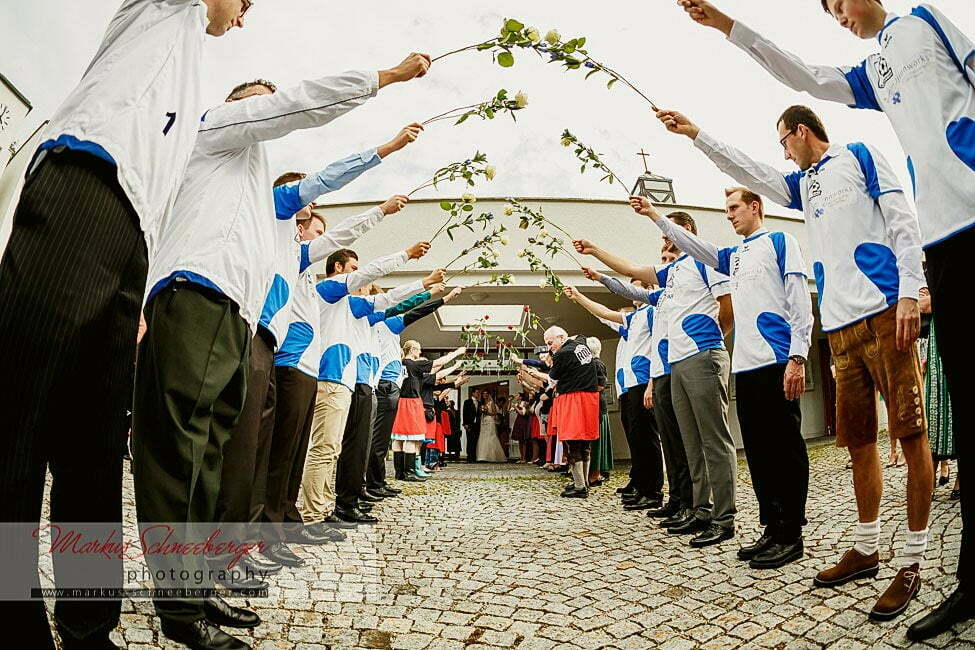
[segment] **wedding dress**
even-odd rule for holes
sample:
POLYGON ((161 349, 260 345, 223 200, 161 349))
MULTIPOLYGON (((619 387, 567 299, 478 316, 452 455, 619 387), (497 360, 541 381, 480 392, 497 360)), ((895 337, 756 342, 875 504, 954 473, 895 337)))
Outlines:
POLYGON ((482 415, 476 453, 477 460, 482 461, 500 463, 506 462, 506 457, 497 435, 496 416, 486 413, 482 415))

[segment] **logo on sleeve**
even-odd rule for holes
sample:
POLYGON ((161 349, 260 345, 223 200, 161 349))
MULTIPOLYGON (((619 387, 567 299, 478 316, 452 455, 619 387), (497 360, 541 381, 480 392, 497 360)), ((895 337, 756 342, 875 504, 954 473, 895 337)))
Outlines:
POLYGON ((812 178, 808 186, 808 199, 811 200, 816 198, 822 195, 822 188, 820 183, 818 179, 812 178))
POLYGON ((878 77, 877 88, 882 89, 893 79, 894 73, 892 68, 883 56, 879 56, 873 59, 873 64, 878 77))

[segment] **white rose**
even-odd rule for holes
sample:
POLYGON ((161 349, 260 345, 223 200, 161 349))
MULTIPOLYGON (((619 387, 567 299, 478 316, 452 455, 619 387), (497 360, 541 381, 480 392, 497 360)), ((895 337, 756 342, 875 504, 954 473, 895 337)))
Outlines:
POLYGON ((496 173, 496 167, 491 165, 485 166, 484 174, 488 180, 494 180, 496 173))
POLYGON ((532 43, 538 43, 541 39, 540 35, 537 29, 533 27, 529 27, 526 32, 526 35, 532 43))
POLYGON ((515 100, 516 106, 520 109, 526 107, 529 103, 527 94, 522 91, 518 91, 520 92, 516 93, 515 100))
POLYGON ((543 239, 549 237, 549 233, 543 228, 541 229, 540 229, 538 233, 538 237, 543 239))
POLYGON ((544 288, 548 286, 548 281, 545 279, 539 281, 538 286, 540 288, 544 288))
POLYGON ((466 203, 472 204, 476 202, 476 198, 473 194, 469 193, 466 193, 462 195, 461 199, 466 203))
POLYGON ((500 243, 505 246, 507 246, 509 243, 509 239, 506 237, 501 237, 500 239, 500 243))
POLYGON ((510 216, 514 214, 515 210, 514 209, 511 205, 507 205, 504 209, 504 213, 506 216, 510 216))
POLYGON ((558 44, 560 41, 560 33, 556 30, 553 29, 548 31, 544 38, 546 42, 553 46, 558 44))
POLYGON ((567 147, 571 146, 572 142, 571 138, 566 137, 562 137, 561 142, 562 146, 567 147))
POLYGON ((526 249, 521 249, 523 250, 518 251, 517 256, 519 258, 523 258, 527 256, 528 252, 526 249))

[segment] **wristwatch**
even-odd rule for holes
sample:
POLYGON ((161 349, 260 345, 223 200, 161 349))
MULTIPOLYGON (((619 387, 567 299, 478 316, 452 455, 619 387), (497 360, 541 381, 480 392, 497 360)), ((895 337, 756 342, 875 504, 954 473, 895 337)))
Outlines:
POLYGON ((801 366, 805 365, 806 361, 806 358, 800 355, 793 355, 789 357, 789 360, 793 361, 797 364, 801 366))

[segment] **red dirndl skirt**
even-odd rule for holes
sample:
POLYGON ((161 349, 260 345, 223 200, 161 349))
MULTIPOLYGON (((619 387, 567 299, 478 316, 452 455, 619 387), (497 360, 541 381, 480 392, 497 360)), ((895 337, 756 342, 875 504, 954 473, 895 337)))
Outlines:
POLYGON ((530 439, 542 439, 543 437, 541 431, 541 425, 540 421, 538 417, 533 414, 530 418, 530 439))
POLYGON ((442 453, 446 453, 446 438, 450 435, 451 431, 450 418, 449 413, 445 412, 441 412, 436 432, 435 443, 433 447, 442 453))
POLYGON ((426 434, 428 424, 425 419, 424 409, 422 398, 400 398, 398 404, 397 411, 392 430, 392 435, 413 440, 423 440, 426 434))
POLYGON ((560 441, 575 440, 597 440, 599 436, 599 392, 583 392, 579 391, 558 395, 553 402, 549 417, 548 425, 550 433, 554 432, 560 441))

